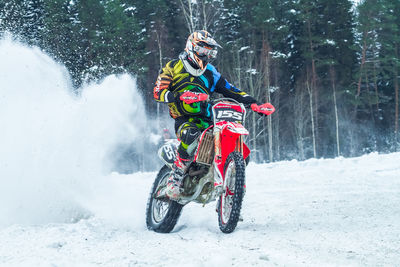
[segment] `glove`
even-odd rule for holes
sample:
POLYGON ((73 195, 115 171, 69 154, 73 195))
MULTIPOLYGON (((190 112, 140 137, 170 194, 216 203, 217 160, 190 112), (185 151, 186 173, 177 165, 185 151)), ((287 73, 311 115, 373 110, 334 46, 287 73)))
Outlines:
POLYGON ((174 92, 168 91, 165 95, 166 100, 168 100, 165 102, 171 103, 179 101, 181 101, 180 99, 181 95, 185 93, 186 92, 174 92))
POLYGON ((179 98, 181 100, 187 104, 191 104, 197 102, 206 101, 209 99, 209 95, 204 93, 194 92, 190 91, 186 91, 180 95, 179 98))
POLYGON ((167 103, 171 103, 175 102, 179 99, 180 95, 180 93, 176 93, 169 91, 167 91, 164 97, 165 97, 167 103))
POLYGON ((252 105, 251 103, 251 109, 256 112, 261 116, 270 115, 275 111, 275 107, 271 104, 270 103, 260 104, 253 103, 252 105))

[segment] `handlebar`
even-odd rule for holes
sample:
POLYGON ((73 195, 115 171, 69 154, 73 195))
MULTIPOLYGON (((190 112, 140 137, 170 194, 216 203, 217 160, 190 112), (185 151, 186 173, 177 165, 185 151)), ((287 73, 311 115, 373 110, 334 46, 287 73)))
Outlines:
MULTIPOLYGON (((186 91, 180 95, 179 99, 186 103, 187 104, 193 104, 191 103, 210 101, 212 102, 217 101, 222 101, 224 100, 237 103, 237 104, 241 104, 236 100, 231 98, 219 98, 214 100, 210 100, 209 95, 204 93, 194 92, 190 91, 186 91)), ((271 104, 270 103, 266 103, 259 105, 255 104, 251 104, 251 109, 256 112, 262 114, 266 115, 270 115, 275 111, 275 107, 271 104)))

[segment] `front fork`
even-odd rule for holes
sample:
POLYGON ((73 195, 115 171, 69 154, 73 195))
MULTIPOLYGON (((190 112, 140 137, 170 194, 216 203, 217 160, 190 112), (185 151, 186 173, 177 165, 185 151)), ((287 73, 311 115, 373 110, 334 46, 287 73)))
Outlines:
POLYGON ((218 191, 222 191, 223 181, 223 177, 221 171, 220 173, 220 168, 222 164, 221 142, 221 128, 217 126, 216 126, 213 133, 214 135, 214 152, 215 150, 214 160, 213 165, 214 163, 214 186, 218 191))

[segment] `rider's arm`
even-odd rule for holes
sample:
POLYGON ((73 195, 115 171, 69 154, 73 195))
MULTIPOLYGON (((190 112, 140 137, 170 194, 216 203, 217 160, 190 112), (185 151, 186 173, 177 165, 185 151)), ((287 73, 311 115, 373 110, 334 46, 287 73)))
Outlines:
POLYGON ((252 97, 245 92, 242 91, 232 85, 223 77, 221 75, 215 68, 214 66, 211 66, 210 70, 214 73, 213 74, 215 81, 215 92, 219 93, 225 96, 225 97, 232 98, 243 104, 248 105, 250 105, 254 103, 257 103, 257 100, 252 97))
POLYGON ((172 62, 171 61, 166 64, 166 65, 161 71, 158 77, 153 90, 153 95, 155 100, 159 102, 163 102, 167 103, 174 102, 175 98, 174 95, 169 89, 171 83, 173 78, 172 71, 172 65, 171 67, 172 62))
POLYGON ((226 79, 221 76, 221 77, 218 81, 216 87, 216 92, 220 93, 226 97, 232 98, 243 104, 248 105, 250 105, 254 103, 257 103, 257 100, 252 97, 245 92, 240 90, 229 83, 226 79))

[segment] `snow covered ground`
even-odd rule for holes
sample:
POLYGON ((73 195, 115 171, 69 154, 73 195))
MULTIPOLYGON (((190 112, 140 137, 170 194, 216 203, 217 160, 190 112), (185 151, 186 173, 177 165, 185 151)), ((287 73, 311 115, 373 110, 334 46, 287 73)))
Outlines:
POLYGON ((79 96, 71 94, 70 80, 65 69, 37 48, 27 47, 7 39, 0 42, 0 266, 219 266, 224 265, 247 266, 251 265, 272 266, 400 266, 400 153, 384 155, 372 154, 352 159, 310 160, 303 162, 293 161, 262 165, 250 164, 247 170, 247 191, 242 210, 243 220, 232 235, 219 232, 214 203, 205 206, 190 204, 184 208, 183 213, 174 231, 169 234, 158 234, 147 230, 145 224, 145 211, 148 194, 156 173, 110 174, 115 148, 125 144, 143 142, 148 129, 142 101, 133 78, 129 75, 111 76, 97 83, 84 85, 79 96))
POLYGON ((109 177, 121 191, 121 195, 136 194, 135 202, 99 213, 72 223, 50 223, 35 225, 10 225, 0 230, 0 265, 11 266, 217 266, 227 265, 246 266, 252 265, 276 266, 399 266, 400 259, 400 153, 384 155, 372 154, 358 158, 344 159, 310 160, 303 162, 294 161, 260 165, 250 164, 247 170, 247 180, 248 188, 243 207, 243 220, 233 234, 224 234, 219 231, 214 203, 203 207, 197 204, 190 204, 185 207, 176 228, 169 234, 159 234, 147 230, 145 226, 145 205, 148 191, 155 173, 140 173, 129 175, 114 174, 109 177), (121 214, 126 214, 125 220, 121 214))

